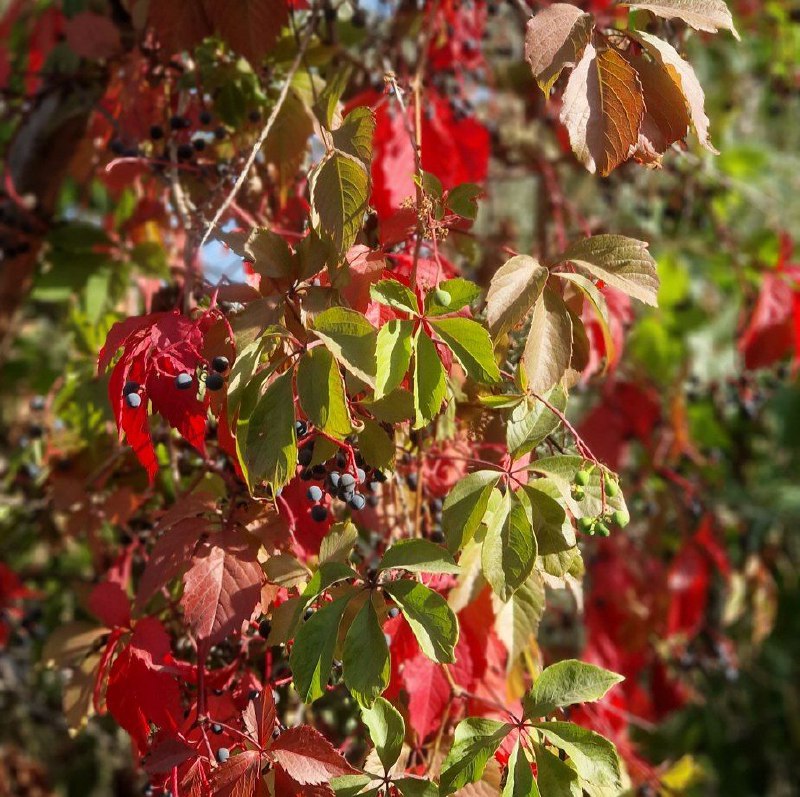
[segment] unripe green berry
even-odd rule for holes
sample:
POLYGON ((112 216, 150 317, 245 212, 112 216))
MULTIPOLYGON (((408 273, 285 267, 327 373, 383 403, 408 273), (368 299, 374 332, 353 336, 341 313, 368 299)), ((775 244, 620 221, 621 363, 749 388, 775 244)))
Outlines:
POLYGON ((623 510, 617 510, 612 514, 612 518, 613 523, 622 528, 626 527, 630 520, 630 518, 627 512, 623 510))
POLYGON ((579 501, 583 500, 585 496, 585 492, 583 488, 579 486, 573 488, 572 493, 575 500, 579 501))
POLYGON ((595 523, 595 519, 590 517, 583 517, 578 520, 578 526, 579 530, 585 533, 590 533, 595 523))
POLYGON ((610 530, 606 524, 602 522, 598 522, 596 526, 596 532, 604 537, 608 537, 610 534, 610 530))
POLYGON ((448 306, 452 300, 451 294, 447 291, 443 289, 437 289, 434 293, 434 297, 437 303, 443 306, 448 306))
POLYGON ((619 492, 619 486, 617 482, 608 478, 605 482, 605 494, 609 497, 614 498, 619 492))
POLYGON ((574 479, 575 484, 580 486, 584 486, 588 485, 590 479, 590 475, 588 471, 584 470, 580 470, 576 472, 574 479))

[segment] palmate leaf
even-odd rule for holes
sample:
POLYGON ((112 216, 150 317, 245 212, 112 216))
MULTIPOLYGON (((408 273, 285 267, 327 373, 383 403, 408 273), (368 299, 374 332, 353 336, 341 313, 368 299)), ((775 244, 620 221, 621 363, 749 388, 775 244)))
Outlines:
POLYGON ((455 312, 471 304, 481 295, 481 288, 472 281, 459 277, 440 282, 437 289, 429 291, 425 296, 424 303, 425 314, 428 318, 455 312), (440 300, 445 294, 450 298, 444 305, 440 300))
POLYGON ((615 685, 624 680, 622 676, 591 664, 572 659, 562 661, 545 668, 524 700, 524 709, 526 718, 542 717, 552 713, 556 708, 565 707, 584 702, 591 702, 599 700, 615 685))
POLYGON ((482 775, 488 761, 514 726, 494 720, 475 718, 468 718, 461 721, 456 728, 453 744, 443 764, 440 779, 440 796, 448 795, 467 784, 476 782, 482 775))
MULTIPOLYGON (((549 435, 556 430, 561 422, 558 416, 554 413, 540 400, 530 397, 523 397, 512 410, 506 425, 506 440, 510 455, 516 459, 531 451, 549 435)), ((563 412, 567 404, 567 392, 562 386, 556 385, 544 397, 553 406, 563 412)))
POLYGON ((537 543, 525 508, 511 492, 507 491, 502 499, 500 510, 494 513, 489 521, 483 543, 482 554, 482 567, 484 576, 500 599, 505 602, 509 600, 516 590, 520 588, 532 571, 537 555, 537 543))
POLYGON ((564 93, 560 120, 567 130, 573 151, 580 162, 592 173, 596 171, 605 176, 630 157, 637 145, 639 132, 645 109, 641 86, 635 71, 615 49, 597 50, 590 41, 586 46, 582 57, 571 74, 564 93))
POLYGON ((410 572, 443 573, 457 574, 461 571, 450 554, 446 549, 428 540, 415 538, 398 541, 389 548, 382 558, 378 566, 378 572, 390 569, 403 569, 410 572))
POLYGON ((407 373, 411 361, 413 325, 410 320, 392 319, 381 327, 377 336, 377 372, 375 382, 375 398, 379 399, 395 390, 401 384, 407 373))
POLYGON ((583 791, 579 784, 577 772, 567 763, 541 745, 534 745, 537 768, 537 784, 541 793, 547 797, 582 797, 583 791))
POLYGON ((500 267, 492 278, 487 296, 487 321, 494 336, 497 337, 520 323, 540 296, 548 277, 548 270, 534 258, 526 255, 518 255, 513 257, 500 267))
POLYGON ((396 280, 384 279, 370 285, 370 294, 372 299, 380 303, 409 314, 416 314, 419 308, 417 300, 413 292, 405 285, 396 280))
POLYGON ((711 143, 709 135, 710 122, 705 112, 705 98, 703 90, 691 65, 681 57, 672 45, 665 41, 644 31, 637 31, 633 36, 664 71, 683 96, 691 123, 694 128, 700 142, 704 147, 714 153, 718 152, 711 143))
POLYGON ((311 218, 314 229, 323 237, 329 239, 341 257, 352 246, 361 227, 369 196, 369 174, 363 163, 355 157, 334 149, 317 167, 310 178, 312 211, 311 218))
POLYGON ((422 428, 434 418, 438 413, 444 400, 447 388, 445 371, 434 344, 428 336, 419 331, 414 342, 414 407, 415 411, 414 428, 422 428))
POLYGON ((659 284, 655 262, 649 253, 647 243, 624 236, 614 235, 598 235, 579 240, 574 243, 555 260, 559 262, 571 262, 580 270, 630 296, 652 306, 656 306, 659 284))
POLYGON ((619 758, 616 748, 612 742, 595 732, 569 722, 551 721, 549 722, 534 722, 533 726, 538 729, 549 742, 566 753, 573 764, 584 789, 591 792, 595 789, 610 791, 613 795, 622 791, 622 783, 619 758))
POLYGON ((509 600, 504 603, 495 595, 493 601, 495 608, 495 618, 494 629, 508 652, 507 669, 512 668, 524 651, 530 650, 531 641, 538 629, 545 607, 545 587, 541 573, 535 569, 513 594, 509 600))
POLYGON ((323 347, 317 347, 307 351, 300 360, 297 370, 297 389, 301 405, 306 415, 313 424, 332 437, 343 439, 353 431, 343 380, 339 368, 330 351, 323 347))
POLYGON ((502 793, 502 797, 541 797, 537 784, 534 779, 532 769, 526 754, 518 740, 508 761, 508 771, 506 783, 502 793))
POLYGON ((381 762, 387 772, 394 764, 400 755, 405 735, 405 725, 402 715, 393 705, 383 698, 378 697, 370 708, 362 709, 362 718, 369 731, 370 737, 375 747, 381 762))
POLYGON ((573 322, 562 298, 552 290, 546 288, 535 303, 529 332, 523 354, 523 362, 530 390, 535 394, 542 395, 559 384, 571 362, 572 356, 573 322))
POLYGON ((305 702, 310 702, 322 696, 329 678, 340 624, 346 607, 355 594, 355 590, 350 589, 345 594, 326 604, 312 614, 310 618, 301 624, 294 641, 289 658, 294 684, 300 698, 305 702))
POLYGON ((529 63, 534 76, 543 92, 547 95, 564 68, 575 64, 589 41, 594 24, 593 16, 583 12, 572 4, 562 3, 555 3, 540 11, 528 21, 525 39, 525 59, 529 63))
POLYGON ((446 498, 443 507, 442 527, 447 541, 448 549, 452 552, 459 550, 471 539, 486 513, 491 492, 499 480, 501 474, 496 471, 484 470, 475 472, 458 481, 446 498))
POLYGON ((352 622, 345 638, 342 657, 343 681, 360 706, 370 707, 389 684, 390 666, 390 658, 388 646, 382 629, 371 600, 367 599, 352 622))
POLYGON ((485 328, 474 320, 455 316, 454 318, 444 318, 431 321, 431 325, 436 333, 452 352, 468 376, 477 382, 494 383, 500 380, 500 373, 494 355, 491 339, 485 328))
POLYGON ((375 387, 377 331, 362 314, 344 307, 333 307, 317 315, 314 320, 314 331, 340 363, 353 374, 370 386, 375 387))
POLYGON ((410 626, 424 654, 433 660, 442 663, 452 663, 454 659, 454 649, 458 639, 458 624, 455 616, 444 598, 436 592, 417 582, 405 580, 384 583, 384 590, 397 604, 410 626))
POLYGON ((331 135, 336 149, 357 158, 369 167, 372 155, 372 143, 376 124, 374 112, 370 107, 360 106, 353 109, 345 118, 340 127, 332 131, 331 135))
POLYGON ((282 487, 294 476, 297 462, 293 381, 293 372, 290 370, 275 378, 258 401, 249 418, 244 449, 240 460, 250 489, 261 480, 265 480, 275 489, 282 487))
POLYGON ((740 38, 734 26, 730 11, 725 0, 642 0, 642 1, 622 3, 633 8, 647 10, 658 16, 669 19, 679 18, 696 30, 715 33, 720 29, 729 30, 737 40, 740 38))

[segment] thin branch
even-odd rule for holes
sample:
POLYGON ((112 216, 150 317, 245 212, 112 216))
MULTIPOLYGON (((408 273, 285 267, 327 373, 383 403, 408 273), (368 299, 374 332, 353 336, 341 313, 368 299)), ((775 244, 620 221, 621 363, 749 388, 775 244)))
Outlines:
POLYGON ((215 229, 243 186, 260 150, 264 144, 272 129, 287 97, 293 77, 303 62, 304 56, 315 30, 315 17, 312 17, 311 23, 286 76, 282 89, 269 117, 249 155, 246 162, 233 187, 215 214, 212 220, 207 227, 199 244, 199 248, 203 247, 215 229))

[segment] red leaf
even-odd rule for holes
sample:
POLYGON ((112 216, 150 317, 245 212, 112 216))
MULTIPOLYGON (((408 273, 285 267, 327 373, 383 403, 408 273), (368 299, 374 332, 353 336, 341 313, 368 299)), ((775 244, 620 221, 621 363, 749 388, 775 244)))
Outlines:
POLYGON ((273 693, 271 688, 268 687, 260 691, 259 696, 249 702, 243 714, 243 722, 247 733, 263 747, 271 740, 276 720, 276 711, 273 693))
POLYGON ((187 518, 166 531, 157 541, 151 553, 139 584, 136 596, 135 607, 137 612, 141 611, 151 597, 159 590, 183 572, 190 561, 202 534, 209 531, 210 522, 197 518, 187 518))
POLYGON ((130 627, 130 600, 125 591, 119 583, 104 581, 93 588, 88 600, 88 608, 103 624, 111 628, 116 627, 130 627))
POLYGON ((243 624, 251 618, 259 602, 262 583, 266 580, 257 559, 258 544, 247 534, 237 529, 229 529, 212 537, 200 547, 184 577, 184 593, 181 601, 185 619, 195 637, 211 646, 229 635, 241 630, 243 624))
POLYGON ((259 780, 262 762, 261 753, 257 751, 245 751, 232 757, 213 773, 211 784, 214 797, 253 797, 259 780))
POLYGON ((286 731, 279 736, 272 745, 270 751, 276 764, 283 768, 291 778, 301 784, 309 784, 313 785, 327 783, 331 778, 357 773, 324 736, 310 726, 300 726, 286 731))
POLYGON ((141 751, 146 749, 152 723, 158 727, 174 732, 182 715, 178 685, 174 677, 161 668, 171 663, 170 638, 159 621, 153 618, 145 618, 137 623, 129 643, 116 658, 110 670, 106 695, 106 702, 108 709, 120 725, 131 735, 141 751))
POLYGON ((327 784, 311 785, 303 785, 294 780, 280 767, 274 768, 274 797, 333 797, 334 793, 333 789, 327 784))
POLYGON ((272 47, 288 17, 288 8, 285 0, 213 0, 206 5, 211 21, 219 33, 233 49, 250 61, 256 67, 272 47))

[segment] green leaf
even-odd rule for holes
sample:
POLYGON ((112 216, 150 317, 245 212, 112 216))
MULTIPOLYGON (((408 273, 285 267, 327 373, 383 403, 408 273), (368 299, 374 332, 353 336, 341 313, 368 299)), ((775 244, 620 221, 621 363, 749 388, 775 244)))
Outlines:
POLYGON ((390 673, 390 658, 388 646, 371 600, 367 599, 350 626, 344 642, 342 658, 343 677, 345 684, 360 706, 369 707, 388 686, 390 673))
POLYGON ((338 129, 332 131, 332 137, 334 145, 337 149, 360 160, 368 167, 372 157, 372 143, 376 124, 374 111, 366 106, 360 106, 355 108, 347 115, 338 129))
POLYGON ((394 439, 384 429, 380 424, 369 419, 363 419, 363 429, 359 432, 358 439, 359 450, 366 464, 383 471, 392 466, 396 453, 394 439))
POLYGON ((334 524, 321 542, 319 556, 320 565, 326 562, 336 562, 347 563, 351 552, 358 538, 358 532, 356 526, 351 522, 347 521, 334 524))
POLYGON ((518 740, 508 761, 508 770, 506 782, 501 797, 541 797, 538 787, 534 779, 530 763, 518 740))
POLYGON ((395 424, 411 419, 414 415, 414 403, 413 394, 404 388, 397 388, 390 393, 376 400, 364 400, 360 403, 380 421, 395 424))
POLYGON ((427 335, 419 333, 415 339, 414 354, 414 401, 415 413, 414 428, 419 429, 428 424, 438 413, 444 400, 446 392, 446 374, 433 342, 427 335))
MULTIPOLYGON (((561 422, 558 416, 545 406, 544 402, 532 397, 526 397, 513 408, 506 427, 506 439, 510 454, 514 459, 518 459, 531 451, 537 446, 550 434, 556 430, 561 422)), ((563 412, 567 404, 567 393, 561 385, 557 385, 544 396, 550 404, 563 412)))
POLYGON ((502 601, 508 601, 514 593, 526 580, 532 571, 535 563, 537 552, 536 540, 524 507, 514 495, 507 491, 501 505, 502 509, 493 515, 487 528, 482 551, 482 567, 485 578, 502 601))
POLYGON ((266 228, 260 228, 253 231, 246 242, 244 249, 245 257, 253 261, 253 267, 256 272, 265 277, 278 279, 292 277, 294 270, 293 257, 288 245, 282 237, 266 228))
POLYGON ((414 315, 418 313, 418 303, 415 295, 408 287, 396 280, 384 279, 372 284, 370 288, 370 295, 373 300, 397 310, 414 315))
POLYGON ((344 307, 333 307, 317 315, 314 320, 314 332, 326 345, 337 360, 348 370, 371 387, 375 387, 377 331, 362 314, 344 307))
POLYGON ((478 204, 477 199, 481 197, 484 193, 483 189, 478 185, 471 183, 464 183, 455 187, 448 192, 446 199, 446 205, 449 210, 463 218, 475 220, 478 212, 478 204))
POLYGON ((572 351, 573 324, 568 310, 561 297, 553 291, 545 288, 534 306, 530 329, 523 354, 523 363, 531 392, 542 395, 560 383, 571 361, 572 351))
POLYGON ((396 602, 412 629, 423 653, 431 659, 440 663, 451 663, 455 660, 454 649, 458 639, 459 632, 457 620, 444 598, 436 592, 421 584, 410 580, 399 580, 383 584, 383 588, 396 602))
POLYGON ((307 703, 317 699, 325 694, 325 688, 329 678, 340 624, 347 605, 355 594, 355 590, 349 590, 346 594, 323 606, 312 614, 310 618, 301 624, 294 641, 289 658, 295 687, 301 699, 307 703))
POLYGON ((579 269, 632 297, 652 306, 656 306, 659 283, 655 262, 647 250, 648 243, 619 235, 597 235, 574 242, 557 260, 558 263, 571 262, 579 269))
POLYGON ((516 326, 524 319, 530 309, 539 299, 548 277, 548 270, 535 259, 526 255, 518 255, 513 257, 497 270, 492 278, 487 295, 487 321, 493 335, 497 337, 516 326))
POLYGON ((386 551, 378 566, 378 571, 393 569, 402 569, 412 572, 437 573, 449 573, 456 574, 461 571, 450 554, 445 548, 425 539, 415 538, 398 541, 386 551))
POLYGON ((438 797, 439 792, 435 784, 430 781, 416 777, 408 776, 393 780, 393 784, 397 787, 403 797, 438 797))
POLYGON ((241 463, 250 489, 261 480, 267 481, 276 490, 288 483, 294 476, 297 463, 294 399, 291 369, 273 380, 259 400, 249 419, 245 446, 241 463))
POLYGON ((474 783, 480 779, 488 762, 504 739, 512 729, 511 725, 488 719, 476 718, 467 718, 459 723, 456 729, 453 744, 442 766, 440 778, 440 795, 445 796, 470 783, 474 783))
POLYGON ((371 708, 362 709, 362 718, 369 731, 370 737, 376 749, 378 756, 386 771, 390 769, 400 756, 405 735, 405 725, 402 715, 390 702, 378 696, 371 708))
POLYGON ((375 398, 379 399, 395 390, 400 385, 408 371, 411 357, 413 325, 410 320, 403 320, 393 319, 384 324, 378 332, 376 353, 377 359, 377 372, 375 380, 375 398))
POLYGON ((308 582, 301 596, 305 601, 306 605, 310 604, 316 597, 336 583, 356 577, 357 573, 346 563, 339 561, 329 561, 321 563, 308 582))
MULTIPOLYGON (((495 618, 494 629, 508 651, 508 669, 512 668, 524 651, 531 649, 532 639, 537 632, 545 607, 545 589, 542 575, 535 569, 505 604, 495 605, 495 618)), ((495 597, 496 604, 501 602, 495 597)))
POLYGON ((436 290, 432 290, 426 294, 424 304, 426 316, 433 317, 448 313, 455 312, 472 303, 482 294, 480 287, 473 282, 460 277, 441 282, 436 290), (449 295, 450 299, 446 304, 442 304, 439 299, 442 291, 449 295))
POLYGON ((369 174, 363 163, 350 155, 335 150, 327 156, 314 171, 310 179, 312 212, 311 217, 313 227, 322 236, 330 240, 339 255, 343 256, 354 242, 361 228, 369 197, 369 174))
POLYGON ((348 64, 334 73, 332 77, 326 83, 313 107, 315 114, 324 127, 330 129, 340 101, 346 89, 352 70, 348 64))
POLYGON ((553 664, 544 670, 536 681, 531 691, 524 697, 525 718, 541 717, 551 714, 556 708, 569 706, 577 703, 598 701, 615 685, 624 680, 622 676, 594 665, 571 659, 553 664))
POLYGON ((313 424, 327 434, 338 439, 344 439, 353 431, 342 376, 331 352, 323 347, 317 347, 307 351, 300 360, 297 371, 297 389, 301 405, 306 415, 313 424))
POLYGON ((478 382, 494 383, 500 380, 500 373, 495 358, 491 339, 487 330, 477 322, 467 318, 456 317, 438 319, 430 323, 439 336, 451 350, 469 377, 478 382))
POLYGON ((448 548, 452 553, 458 550, 471 538, 483 519, 488 505, 490 493, 500 479, 500 473, 496 471, 482 470, 470 474, 457 482, 445 499, 443 507, 442 525, 448 548))
MULTIPOLYGON (((572 489, 577 471, 587 469, 587 461, 581 457, 570 455, 558 455, 533 461, 528 469, 547 477, 554 484, 567 507, 575 518, 599 516, 602 511, 601 486, 600 481, 602 472, 608 473, 607 478, 612 478, 611 471, 598 467, 591 468, 588 484, 583 487, 584 498, 578 502, 572 495, 572 489)), ((619 510, 628 511, 622 491, 620 489, 614 497, 606 496, 606 510, 612 512, 619 510)))
POLYGON ((330 780, 329 785, 334 791, 336 797, 356 797, 356 795, 363 794, 362 789, 378 777, 373 775, 366 774, 347 775, 334 778, 330 780))
POLYGON ((537 479, 533 483, 524 485, 520 493, 520 497, 530 517, 530 522, 537 539, 538 556, 544 556, 572 549, 576 544, 575 531, 563 507, 557 499, 558 491, 555 485, 547 479, 537 479))
POLYGON ((578 782, 578 774, 571 766, 549 751, 544 746, 534 745, 537 767, 537 782, 541 793, 547 797, 582 797, 583 792, 578 782))
POLYGON ((612 742, 595 732, 569 722, 551 722, 534 722, 533 726, 539 730, 550 743, 562 750, 569 756, 585 789, 591 787, 610 790, 615 794, 622 790, 622 785, 619 758, 615 747, 612 742))
POLYGON ((258 367, 264 344, 264 338, 252 342, 239 351, 230 371, 227 384, 227 409, 229 423, 235 418, 244 393, 251 381, 258 367))

